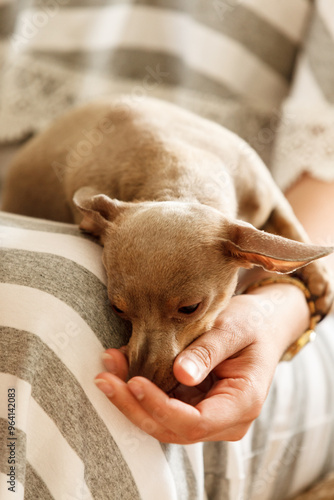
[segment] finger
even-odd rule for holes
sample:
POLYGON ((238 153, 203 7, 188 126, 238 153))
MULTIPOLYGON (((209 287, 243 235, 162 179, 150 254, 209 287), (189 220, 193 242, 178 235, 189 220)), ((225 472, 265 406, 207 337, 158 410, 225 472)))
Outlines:
POLYGON ((217 440, 218 439, 232 441, 240 439, 245 434, 251 423, 259 415, 263 402, 254 389, 252 381, 243 378, 227 379, 217 382, 209 393, 207 398, 201 401, 195 408, 180 401, 170 398, 157 388, 154 394, 151 388, 150 382, 140 377, 134 377, 128 384, 130 390, 139 401, 143 409, 152 417, 158 415, 162 425, 169 429, 171 433, 188 443, 217 440))
MULTIPOLYGON (((128 385, 117 377, 109 373, 100 373, 95 380, 95 384, 122 413, 135 425, 148 434, 162 442, 174 442, 180 444, 187 444, 184 440, 182 442, 178 441, 178 437, 171 432, 162 424, 162 420, 158 411, 153 412, 153 416, 149 415, 129 389, 128 385)), ((150 383, 155 388, 154 384, 150 383)))
POLYGON ((116 349, 107 349, 102 355, 102 359, 105 367, 107 371, 117 376, 124 381, 126 381, 128 376, 128 362, 127 358, 124 353, 120 350, 116 349))
POLYGON ((240 351, 249 345, 250 340, 238 327, 234 318, 233 323, 229 323, 226 319, 222 322, 214 326, 210 331, 203 334, 185 349, 176 359, 173 367, 174 375, 179 382, 185 385, 192 386, 197 385, 204 380, 213 369, 221 362, 240 351))
POLYGON ((139 401, 141 406, 161 427, 165 428, 165 435, 158 438, 166 443, 166 436, 169 440, 172 436, 173 441, 167 441, 182 444, 189 444, 198 440, 198 435, 202 438, 210 429, 203 429, 206 425, 197 409, 183 402, 173 398, 169 398, 166 394, 148 380, 142 377, 134 377, 128 383, 129 389, 135 398, 139 401))

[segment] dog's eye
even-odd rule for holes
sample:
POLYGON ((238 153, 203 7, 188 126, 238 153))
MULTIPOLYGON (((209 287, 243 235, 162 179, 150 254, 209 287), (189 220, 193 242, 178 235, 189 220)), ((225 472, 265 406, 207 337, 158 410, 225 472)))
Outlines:
POLYGON ((178 309, 178 312, 189 315, 196 311, 198 308, 200 304, 201 303, 197 303, 197 304, 190 305, 188 306, 184 306, 178 309))
POLYGON ((115 312, 119 314, 123 314, 124 312, 124 311, 120 309, 114 304, 112 304, 112 307, 115 312))

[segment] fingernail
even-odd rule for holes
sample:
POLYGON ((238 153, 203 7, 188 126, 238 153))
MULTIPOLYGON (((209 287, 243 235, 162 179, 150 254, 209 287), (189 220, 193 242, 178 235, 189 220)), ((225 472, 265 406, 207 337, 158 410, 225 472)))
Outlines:
POLYGON ((192 360, 188 357, 184 356, 186 357, 180 359, 180 363, 184 371, 189 375, 196 381, 199 377, 200 376, 200 372, 197 364, 192 360))
POLYGON ((140 401, 143 400, 144 396, 144 392, 142 387, 138 382, 130 380, 128 383, 128 386, 133 395, 137 398, 136 399, 140 401))
POLYGON ((112 385, 108 382, 107 382, 103 379, 95 379, 94 381, 96 385, 106 396, 111 397, 114 395, 114 389, 112 385))
POLYGON ((104 352, 102 355, 102 359, 109 372, 116 373, 116 366, 114 358, 111 354, 104 352))

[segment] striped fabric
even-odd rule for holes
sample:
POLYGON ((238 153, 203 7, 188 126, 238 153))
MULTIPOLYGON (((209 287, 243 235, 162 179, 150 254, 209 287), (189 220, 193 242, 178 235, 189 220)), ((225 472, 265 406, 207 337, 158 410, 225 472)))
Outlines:
POLYGON ((185 448, 160 444, 129 423, 108 401, 92 382, 102 367, 100 360, 104 348, 126 344, 130 330, 112 311, 108 302, 101 256, 101 247, 86 237, 82 237, 77 227, 2 214, 0 220, 0 487, 0 499, 105 499, 192 499, 203 498, 201 444, 185 448), (8 395, 15 389, 15 481, 15 495, 9 491, 10 457, 8 445, 12 440, 8 428, 8 395))
POLYGON ((292 8, 290 0, 155 0, 33 0, 28 3, 4 2, 0 6, 0 60, 4 61, 0 83, 0 141, 5 142, 21 139, 38 130, 68 107, 101 95, 124 92, 139 100, 142 95, 152 95, 177 102, 232 129, 250 142, 267 162, 281 101, 287 95, 298 49, 301 43, 310 12, 310 0, 294 0, 292 8), (268 142, 267 129, 272 137, 268 142))
POLYGON ((325 181, 334 180, 334 30, 334 3, 330 0, 318 0, 315 4, 315 9, 305 39, 304 48, 300 55, 296 69, 296 73, 292 90, 283 107, 281 125, 278 131, 272 159, 272 169, 274 177, 282 189, 287 189, 302 172, 308 171, 313 176, 325 181))
POLYGON ((105 348, 125 344, 129 335, 128 327, 112 311, 108 303, 100 247, 74 226, 0 213, 0 500, 65 500, 117 500, 122 499, 165 500, 282 500, 304 488, 334 467, 334 317, 328 317, 319 327, 321 335, 292 362, 280 365, 263 411, 242 440, 236 443, 218 442, 190 446, 162 445, 132 425, 94 385, 93 380, 102 368, 99 357, 105 348), (14 435, 9 435, 13 421, 10 403, 15 393, 14 435), (12 483, 16 493, 9 491, 12 483), (14 457, 15 465, 7 462, 14 457))
POLYGON ((0 8, 0 144, 24 139, 39 130, 68 108, 99 96, 126 93, 136 100, 149 95, 173 101, 229 128, 249 142, 271 169, 278 184, 284 190, 305 170, 325 180, 334 179, 332 137, 333 123, 334 37, 332 0, 187 0, 32 0, 26 3, 1 0, 0 8))

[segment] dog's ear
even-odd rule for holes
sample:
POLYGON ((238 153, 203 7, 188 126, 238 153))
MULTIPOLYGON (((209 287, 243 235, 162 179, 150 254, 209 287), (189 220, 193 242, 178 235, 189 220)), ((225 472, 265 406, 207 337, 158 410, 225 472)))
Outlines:
POLYGON ((100 194, 92 188, 88 187, 83 187, 76 191, 73 197, 73 202, 83 215, 83 218, 79 227, 84 230, 96 236, 100 237, 101 243, 103 244, 105 232, 110 223, 127 208, 128 203, 113 199, 103 194, 100 194))
POLYGON ((314 260, 325 256, 333 252, 334 248, 330 247, 317 246, 292 240, 257 229, 250 224, 239 221, 224 224, 224 228, 222 245, 224 254, 232 257, 237 260, 241 267, 249 268, 253 266, 260 266, 266 270, 281 273, 288 273, 306 265, 314 260))

